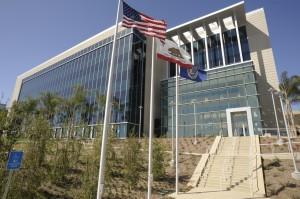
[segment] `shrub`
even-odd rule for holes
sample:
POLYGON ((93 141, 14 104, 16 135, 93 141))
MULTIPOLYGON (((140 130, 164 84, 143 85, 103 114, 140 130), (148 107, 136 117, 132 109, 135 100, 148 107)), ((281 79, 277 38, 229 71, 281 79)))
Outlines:
POLYGON ((64 142, 58 142, 57 144, 56 153, 54 157, 54 160, 52 164, 51 171, 51 181, 55 184, 63 184, 64 178, 68 171, 71 167, 70 161, 70 153, 68 149, 68 143, 64 142))
POLYGON ((163 145, 156 140, 153 143, 153 176, 154 180, 157 180, 165 175, 166 167, 166 156, 164 152, 165 148, 163 145))
POLYGON ((24 159, 22 167, 24 168, 15 173, 11 186, 9 198, 41 198, 40 188, 42 184, 46 182, 47 178, 46 160, 47 148, 47 140, 49 140, 51 133, 47 120, 41 117, 36 117, 29 121, 28 122, 28 127, 25 132, 28 137, 28 142, 26 143, 24 159))
POLYGON ((124 164, 123 168, 124 178, 127 183, 128 187, 130 191, 137 186, 137 185, 139 181, 142 169, 142 165, 143 159, 141 151, 141 145, 137 138, 136 138, 131 134, 128 138, 126 143, 124 144, 122 152, 123 156, 123 164, 124 164))
POLYGON ((82 182, 82 186, 81 191, 77 198, 84 199, 91 199, 96 198, 97 188, 98 179, 99 165, 100 154, 101 144, 102 140, 101 137, 97 137, 93 142, 93 150, 89 153, 86 156, 85 164, 83 170, 82 182))
POLYGON ((280 161, 281 162, 278 158, 275 158, 275 159, 270 162, 270 163, 265 166, 265 169, 268 170, 273 168, 274 167, 280 167, 281 165, 280 161))

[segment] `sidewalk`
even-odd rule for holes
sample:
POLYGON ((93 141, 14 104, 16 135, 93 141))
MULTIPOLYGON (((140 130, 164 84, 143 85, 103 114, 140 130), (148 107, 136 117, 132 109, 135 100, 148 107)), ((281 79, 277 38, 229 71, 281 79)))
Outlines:
POLYGON ((224 191, 219 191, 203 192, 199 192, 198 193, 197 188, 195 188, 186 193, 179 193, 176 197, 176 194, 174 193, 170 195, 170 197, 178 199, 247 199, 254 198, 261 199, 265 199, 265 197, 249 197, 249 194, 240 192, 224 191))

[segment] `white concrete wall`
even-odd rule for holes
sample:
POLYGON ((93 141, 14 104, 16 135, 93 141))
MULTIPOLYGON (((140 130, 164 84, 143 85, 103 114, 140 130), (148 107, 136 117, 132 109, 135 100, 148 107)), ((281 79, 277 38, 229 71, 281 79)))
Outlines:
MULTIPOLYGON (((148 136, 149 132, 149 123, 150 99, 150 87, 151 73, 152 51, 152 39, 148 37, 147 38, 146 56, 145 77, 145 82, 144 109, 144 136, 148 136)), ((154 81, 154 120, 156 119, 160 119, 161 110, 160 97, 161 99, 160 92, 160 80, 166 77, 167 69, 166 70, 167 64, 167 62, 159 59, 158 60, 155 53, 154 66, 154 74, 155 72, 154 81)))
MULTIPOLYGON (((262 112, 262 118, 264 121, 265 127, 272 128, 276 128, 276 125, 271 95, 268 89, 272 87, 277 90, 279 90, 279 84, 277 71, 274 57, 269 36, 269 33, 264 9, 260 8, 262 9, 255 10, 246 14, 247 23, 246 25, 250 50, 251 58, 253 61, 255 70, 257 74, 256 77, 260 103, 262 112)), ((277 97, 275 97, 277 107, 277 111, 280 121, 280 125, 283 125, 282 116, 279 101, 277 97)))

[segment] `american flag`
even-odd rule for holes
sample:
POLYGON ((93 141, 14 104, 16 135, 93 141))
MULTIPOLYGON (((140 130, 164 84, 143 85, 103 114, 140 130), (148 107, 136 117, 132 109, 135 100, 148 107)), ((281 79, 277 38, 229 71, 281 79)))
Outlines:
POLYGON ((161 40, 165 40, 166 36, 166 27, 167 25, 165 21, 161 20, 156 20, 144 14, 137 11, 129 6, 127 3, 123 2, 123 15, 122 26, 126 27, 127 28, 135 28, 137 29, 142 33, 149 36, 158 38, 161 40))

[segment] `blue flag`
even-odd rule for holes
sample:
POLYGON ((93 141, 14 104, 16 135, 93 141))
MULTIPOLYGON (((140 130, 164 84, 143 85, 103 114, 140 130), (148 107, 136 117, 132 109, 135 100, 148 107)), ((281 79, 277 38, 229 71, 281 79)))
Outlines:
POLYGON ((180 70, 180 76, 187 79, 191 79, 190 80, 199 82, 203 81, 207 79, 207 75, 206 71, 200 69, 200 66, 195 65, 190 69, 189 69, 181 67, 180 70))

